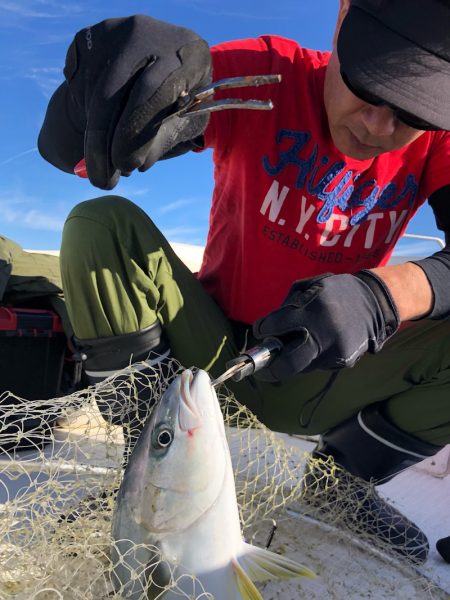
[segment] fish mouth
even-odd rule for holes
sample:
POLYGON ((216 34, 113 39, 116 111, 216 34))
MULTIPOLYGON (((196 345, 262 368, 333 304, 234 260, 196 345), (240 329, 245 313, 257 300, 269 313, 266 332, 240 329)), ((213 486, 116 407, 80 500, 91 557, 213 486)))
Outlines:
POLYGON ((202 425, 203 419, 200 409, 201 394, 199 392, 197 383, 198 383, 199 372, 194 373, 188 369, 181 374, 180 389, 180 402, 178 419, 180 429, 185 432, 191 433, 202 425))

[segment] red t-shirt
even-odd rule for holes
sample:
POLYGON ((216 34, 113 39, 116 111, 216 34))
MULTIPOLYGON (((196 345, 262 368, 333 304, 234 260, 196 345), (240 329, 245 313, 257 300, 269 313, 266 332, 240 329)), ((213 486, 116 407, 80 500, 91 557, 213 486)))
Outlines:
POLYGON ((395 244, 418 208, 432 192, 450 183, 450 134, 442 132, 426 132, 407 147, 364 161, 348 158, 335 148, 330 135, 323 100, 324 74, 330 54, 301 48, 296 42, 275 36, 264 36, 260 38, 222 44, 212 49, 214 80, 241 75, 279 73, 283 76, 280 84, 222 92, 224 96, 273 100, 274 107, 272 111, 229 110, 213 113, 205 135, 206 146, 214 148, 215 186, 211 211, 209 232, 199 279, 230 318, 248 323, 278 307, 294 281, 326 272, 347 273, 386 264, 395 244))

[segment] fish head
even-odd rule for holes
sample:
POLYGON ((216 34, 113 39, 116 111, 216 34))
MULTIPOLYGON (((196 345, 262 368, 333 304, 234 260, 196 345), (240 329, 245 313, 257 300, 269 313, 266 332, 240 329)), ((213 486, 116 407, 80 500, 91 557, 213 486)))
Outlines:
POLYGON ((159 536, 185 529, 200 518, 217 500, 225 483, 227 469, 232 469, 222 415, 216 393, 208 374, 201 370, 193 371, 188 369, 182 372, 170 385, 155 408, 150 421, 144 429, 138 441, 137 458, 141 467, 137 476, 142 478, 138 483, 140 494, 139 502, 135 503, 134 519, 153 534, 159 536), (143 448, 146 456, 142 455, 143 448))

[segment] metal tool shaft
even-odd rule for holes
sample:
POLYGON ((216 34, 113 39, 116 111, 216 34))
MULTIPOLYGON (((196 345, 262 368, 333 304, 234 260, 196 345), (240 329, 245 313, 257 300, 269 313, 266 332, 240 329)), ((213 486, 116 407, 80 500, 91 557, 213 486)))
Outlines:
POLYGON ((276 354, 281 348, 281 343, 277 340, 272 338, 266 340, 260 345, 250 348, 244 352, 235 359, 227 363, 227 370, 220 376, 211 383, 215 388, 229 379, 238 382, 244 378, 267 366, 276 354))

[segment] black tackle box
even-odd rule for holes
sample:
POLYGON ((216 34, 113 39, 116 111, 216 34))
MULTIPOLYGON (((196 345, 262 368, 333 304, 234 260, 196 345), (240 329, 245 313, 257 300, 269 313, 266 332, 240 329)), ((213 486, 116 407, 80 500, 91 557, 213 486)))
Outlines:
POLYGON ((56 407, 44 402, 32 403, 33 400, 47 400, 61 395, 61 384, 67 341, 59 315, 49 310, 18 308, 0 305, 0 452, 40 447, 51 441, 52 429, 60 411, 56 407))
POLYGON ((17 308, 0 306, 0 392, 9 391, 16 395, 30 400, 50 398, 59 395, 66 345, 66 338, 59 315, 49 310, 17 308))

